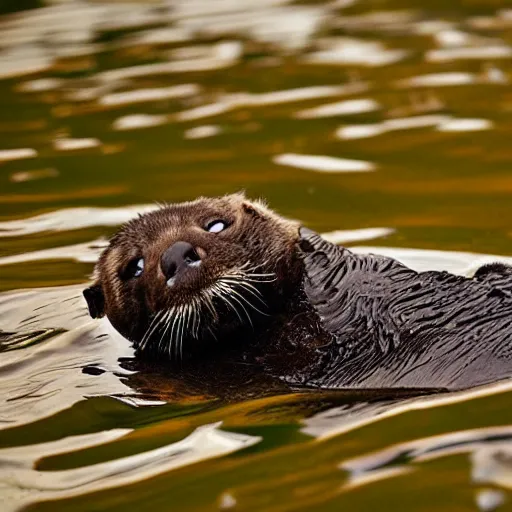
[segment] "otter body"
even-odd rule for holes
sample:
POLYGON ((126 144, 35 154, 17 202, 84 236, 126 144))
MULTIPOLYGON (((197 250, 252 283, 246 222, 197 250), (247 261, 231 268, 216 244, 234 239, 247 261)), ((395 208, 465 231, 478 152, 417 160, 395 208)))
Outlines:
POLYGON ((434 387, 448 389, 459 389, 503 379, 512 376, 512 267, 498 264, 482 267, 472 279, 437 271, 417 272, 390 258, 376 255, 356 255, 344 248, 332 245, 308 230, 301 230, 307 273, 304 286, 306 294, 322 321, 322 325, 334 338, 327 352, 322 372, 315 384, 327 387, 339 386, 383 388, 394 387, 434 387))
POLYGON ((228 354, 233 364, 248 365, 290 384, 335 389, 461 389, 512 377, 512 268, 499 264, 483 267, 471 279, 440 272, 415 272, 393 259, 375 255, 360 256, 325 241, 319 235, 275 214, 261 203, 249 201, 240 194, 218 198, 201 198, 193 202, 171 205, 127 223, 112 239, 95 268, 95 283, 84 292, 92 317, 107 316, 114 327, 134 344, 138 357, 172 361, 177 372, 201 359, 201 364, 214 364, 228 354))

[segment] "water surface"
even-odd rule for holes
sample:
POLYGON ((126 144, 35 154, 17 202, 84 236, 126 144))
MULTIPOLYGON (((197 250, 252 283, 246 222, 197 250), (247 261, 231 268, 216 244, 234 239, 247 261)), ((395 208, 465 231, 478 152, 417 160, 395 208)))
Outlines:
POLYGON ((245 190, 250 197, 265 197, 277 211, 358 250, 389 254, 418 269, 442 269, 468 275, 484 262, 512 258, 512 6, 506 1, 333 0, 329 1, 235 0, 113 1, 31 1, 3 3, 0 21, 0 249, 0 494, 3 510, 246 510, 510 510, 512 499, 512 392, 508 383, 455 395, 415 398, 276 390, 247 379, 246 386, 227 390, 211 382, 186 381, 164 368, 138 368, 130 345, 102 321, 90 321, 81 294, 104 242, 119 224, 158 204, 245 190))

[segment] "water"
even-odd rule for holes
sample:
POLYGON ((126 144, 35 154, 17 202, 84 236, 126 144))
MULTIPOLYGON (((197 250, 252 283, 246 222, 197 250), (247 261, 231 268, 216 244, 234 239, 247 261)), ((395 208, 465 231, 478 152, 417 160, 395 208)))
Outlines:
POLYGON ((510 510, 512 499, 512 392, 508 383, 455 395, 406 399, 344 393, 281 392, 249 381, 233 390, 211 382, 186 381, 162 368, 134 367, 131 347, 106 324, 88 319, 81 293, 106 238, 124 221, 161 203, 246 189, 248 196, 264 196, 277 211, 358 250, 387 253, 418 269, 444 269, 468 275, 482 262, 512 258, 512 151, 512 5, 506 1, 333 0, 292 2, 284 0, 185 0, 132 2, 31 1, 2 3, 0 25, 0 361, 0 495, 3 510, 217 510, 510 510))

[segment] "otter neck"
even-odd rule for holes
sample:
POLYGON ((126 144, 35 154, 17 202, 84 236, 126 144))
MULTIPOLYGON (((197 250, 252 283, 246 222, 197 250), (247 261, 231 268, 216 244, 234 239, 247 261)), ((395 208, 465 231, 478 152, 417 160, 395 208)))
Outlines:
POLYGON ((294 252, 293 258, 288 264, 287 271, 288 279, 284 279, 280 297, 282 306, 280 311, 269 324, 256 338, 255 342, 256 352, 256 360, 264 365, 268 372, 285 380, 298 384, 308 382, 323 366, 328 347, 332 344, 332 336, 321 327, 320 320, 307 298, 304 288, 305 269, 301 258, 294 252))

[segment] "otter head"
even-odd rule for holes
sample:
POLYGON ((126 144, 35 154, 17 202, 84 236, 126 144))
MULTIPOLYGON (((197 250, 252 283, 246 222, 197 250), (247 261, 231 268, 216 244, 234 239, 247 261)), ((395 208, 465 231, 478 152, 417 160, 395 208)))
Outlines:
POLYGON ((298 239, 298 223, 284 219, 259 202, 248 201, 242 194, 215 198, 200 198, 194 201, 167 206, 128 222, 115 234, 96 265, 93 285, 84 291, 91 316, 96 318, 106 315, 113 326, 124 336, 133 342, 139 353, 162 356, 172 360, 191 354, 207 344, 243 336, 246 331, 257 330, 266 319, 285 307, 286 301, 301 284, 301 265, 296 255, 295 245, 298 239))

